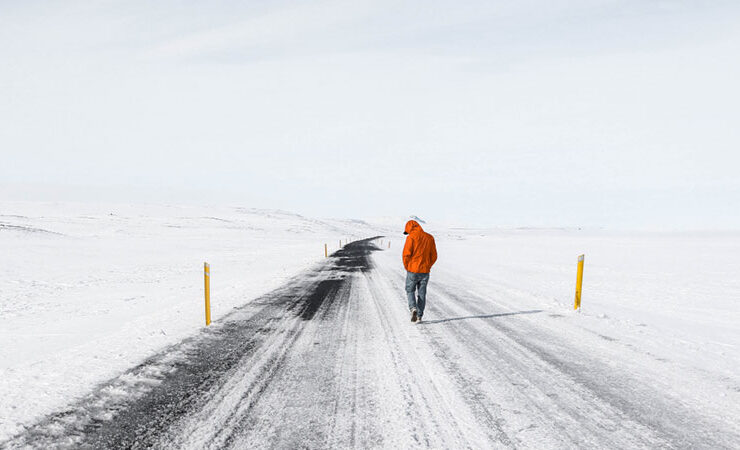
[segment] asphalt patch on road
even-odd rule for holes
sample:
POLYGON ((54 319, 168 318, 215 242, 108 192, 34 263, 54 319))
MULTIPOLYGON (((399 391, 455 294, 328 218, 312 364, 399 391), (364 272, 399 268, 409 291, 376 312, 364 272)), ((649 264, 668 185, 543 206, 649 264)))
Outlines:
MULTIPOLYGON (((335 272, 341 275, 350 272, 365 272, 371 269, 371 260, 370 255, 372 251, 379 250, 379 248, 372 244, 370 239, 349 243, 332 255, 332 262, 335 272)), ((312 320, 316 313, 327 300, 334 298, 339 290, 346 282, 346 277, 342 276, 320 281, 318 284, 302 302, 296 302, 299 312, 300 317, 305 320, 312 320)))

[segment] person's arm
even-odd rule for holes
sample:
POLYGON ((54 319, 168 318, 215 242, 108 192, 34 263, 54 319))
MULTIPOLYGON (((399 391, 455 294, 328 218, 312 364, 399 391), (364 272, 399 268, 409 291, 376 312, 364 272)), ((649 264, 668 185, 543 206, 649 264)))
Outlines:
POLYGON ((402 257, 404 267, 408 272, 408 265, 412 257, 413 253, 413 240, 411 236, 407 236, 403 250, 402 257))
POLYGON ((431 249, 431 265, 432 265, 436 262, 437 258, 437 253, 436 246, 433 236, 432 239, 431 244, 432 242, 431 249))

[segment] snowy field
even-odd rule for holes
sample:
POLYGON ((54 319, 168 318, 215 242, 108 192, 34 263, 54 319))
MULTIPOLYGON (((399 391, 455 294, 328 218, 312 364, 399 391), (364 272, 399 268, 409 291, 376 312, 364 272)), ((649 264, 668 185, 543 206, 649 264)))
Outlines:
MULTIPOLYGON (((402 362, 419 361, 429 370, 426 374, 411 366, 418 375, 434 379, 437 352, 430 343, 449 349, 444 370, 453 370, 456 364, 481 377, 488 371, 473 355, 475 340, 494 332, 487 345, 507 347, 500 330, 488 327, 522 325, 522 340, 539 337, 538 346, 551 337, 571 350, 566 355, 576 367, 580 361, 595 361, 663 394, 665 400, 678 402, 714 427, 736 434, 740 415, 740 233, 638 233, 566 230, 485 230, 426 228, 436 236, 440 258, 431 276, 426 332, 406 331, 401 286, 400 250, 404 236, 388 226, 372 226, 360 221, 315 220, 283 212, 250 209, 19 203, 0 203, 0 245, 6 266, 0 284, 0 442, 41 416, 58 409, 167 346, 199 332, 203 325, 202 262, 211 263, 214 320, 285 282, 289 277, 323 262, 323 243, 328 242, 330 252, 338 248, 338 240, 391 233, 392 247, 374 256, 379 272, 369 278, 384 286, 371 309, 365 297, 351 295, 360 311, 376 311, 380 318, 357 327, 357 334, 377 335, 374 325, 418 343, 419 353, 413 356, 401 343, 388 351, 402 351, 402 362), (577 255, 586 253, 582 312, 572 311, 577 255), (518 314, 511 321, 494 320, 511 313, 518 314)), ((502 385, 493 371, 491 380, 476 379, 483 399, 498 397, 502 385)), ((357 348, 366 348, 368 360, 386 361, 385 349, 359 340, 357 348)), ((538 441, 527 441, 525 430, 515 442, 533 449, 538 441)), ((363 318, 348 314, 345 333, 363 318)), ((510 422, 528 422, 504 411, 499 411, 510 422)), ((505 364, 522 362, 522 368, 545 368, 509 358, 505 364)), ((617 392, 631 392, 628 387, 604 386, 617 392)), ((562 387, 564 379, 545 387, 562 387)), ((511 396, 528 395, 513 388, 511 396)), ((455 378, 437 383, 455 385, 455 378)), ((496 415, 496 404, 487 412, 496 415)))
POLYGON ((316 220, 280 211, 228 208, 216 208, 4 202, 0 204, 0 249, 4 263, 0 286, 0 430, 0 440, 19 430, 19 426, 68 403, 95 385, 136 364, 158 350, 199 331, 204 324, 203 261, 211 265, 212 320, 216 321, 234 308, 274 288, 298 272, 324 259, 324 242, 331 253, 339 247, 339 241, 383 232, 360 221, 316 220))

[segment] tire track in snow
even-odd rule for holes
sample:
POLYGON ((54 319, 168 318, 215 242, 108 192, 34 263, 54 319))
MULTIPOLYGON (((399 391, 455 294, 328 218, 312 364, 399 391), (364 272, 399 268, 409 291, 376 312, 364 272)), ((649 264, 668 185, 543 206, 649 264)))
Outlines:
POLYGON ((457 340, 478 362, 483 361, 512 386, 520 388, 518 402, 529 407, 532 418, 539 417, 538 426, 550 426, 550 432, 561 437, 562 443, 569 442, 573 445, 606 446, 625 448, 732 448, 737 439, 732 430, 722 430, 693 411, 618 367, 565 344, 561 337, 547 329, 537 326, 523 316, 500 320, 491 315, 491 301, 456 286, 435 285, 434 289, 439 293, 435 298, 434 308, 441 317, 465 317, 469 319, 441 325, 448 329, 439 345, 457 340), (486 317, 493 320, 479 320, 486 317), (489 309, 480 307, 487 304, 489 309))
POLYGON ((419 432, 426 436, 439 436, 445 439, 441 442, 427 440, 423 442, 426 446, 456 448, 465 447, 476 448, 476 443, 482 443, 510 446, 511 442, 506 434, 488 414, 487 405, 482 405, 474 398, 465 394, 468 379, 460 379, 443 363, 451 361, 440 359, 439 348, 426 342, 421 343, 426 351, 426 362, 437 372, 431 376, 427 367, 419 371, 420 362, 412 353, 422 350, 418 344, 410 351, 399 335, 406 329, 406 339, 410 333, 417 334, 421 332, 421 328, 409 322, 409 318, 405 303, 405 293, 393 288, 390 282, 394 275, 376 275, 372 285, 372 296, 379 314, 383 317, 383 328, 389 335, 389 347, 394 353, 394 362, 406 395, 408 399, 408 411, 416 414, 422 405, 426 410, 426 415, 434 426, 426 426, 427 422, 420 420, 423 427, 419 432), (400 308, 396 308, 397 317, 391 318, 387 299, 394 299, 403 298, 400 308), (408 380, 419 380, 434 388, 430 391, 417 391, 408 380), (467 427, 460 424, 457 417, 464 416, 464 411, 468 414, 467 427), (443 379, 449 382, 444 387, 438 386, 435 382, 443 379), (451 405, 443 398, 454 396, 455 406, 451 405), (423 405, 416 404, 415 398, 423 399, 423 405), (434 401, 429 401, 432 394, 436 397, 434 401), (475 412, 486 411, 484 415, 475 412))
MULTIPOLYGON (((416 444, 430 446, 429 436, 440 436, 439 428, 442 423, 438 414, 446 411, 436 411, 429 399, 429 394, 418 387, 417 383, 430 384, 431 380, 418 370, 418 361, 410 360, 405 350, 409 343, 404 344, 398 335, 397 328, 388 316, 387 312, 383 305, 379 304, 379 299, 383 297, 377 293, 371 293, 372 298, 376 313, 380 319, 381 328, 384 332, 385 346, 390 353, 392 364, 393 382, 397 383, 400 388, 403 399, 404 410, 403 417, 410 426, 410 430, 404 432, 409 433, 416 444)), ((451 429, 457 433, 458 427, 452 416, 447 418, 451 421, 445 424, 447 433, 451 429)))
MULTIPOLYGON (((209 448, 236 448, 253 447, 259 442, 257 446, 291 448, 298 446, 317 446, 326 441, 326 429, 331 427, 335 418, 330 413, 332 395, 324 395, 335 391, 336 377, 333 372, 316 366, 317 361, 333 361, 343 345, 336 337, 338 329, 331 327, 315 326, 326 321, 333 321, 336 315, 337 302, 347 297, 347 288, 344 284, 334 295, 334 300, 325 304, 315 316, 314 321, 302 329, 300 336, 289 344, 285 359, 263 391, 250 404, 242 406, 233 414, 235 425, 222 433, 228 436, 221 446, 219 442, 207 442, 209 448), (295 414, 296 410, 302 410, 303 414, 295 414)), ((178 445, 173 448, 201 448, 201 442, 185 442, 185 445, 178 445)), ((208 427, 211 416, 206 414, 198 423, 208 427)))
MULTIPOLYGON (((503 433, 509 432, 519 445, 531 446, 533 441, 546 443, 550 446, 566 442, 583 445, 596 445, 600 442, 593 437, 601 435, 603 430, 592 428, 591 424, 604 413, 596 414, 602 405, 598 401, 593 405, 583 401, 583 392, 577 392, 578 384, 569 379, 562 383, 562 374, 552 371, 540 357, 527 351, 510 335, 495 328, 501 322, 494 320, 479 320, 485 318, 492 319, 502 316, 514 316, 518 313, 490 314, 490 310, 485 311, 471 309, 471 298, 455 296, 444 286, 434 285, 436 294, 429 308, 436 316, 445 318, 436 323, 433 319, 422 325, 433 345, 440 349, 440 361, 448 367, 450 374, 458 380, 460 389, 479 406, 478 411, 503 433), (522 409, 526 409, 526 419, 537 422, 517 429, 507 422, 516 422, 522 409), (464 354, 468 357, 454 363, 448 355, 464 354), (449 323, 445 333, 434 333, 443 323, 449 323), (570 400, 557 405, 555 399, 559 396, 570 400), (500 397, 509 397, 504 408, 500 403, 500 397), (543 433, 532 434, 533 428, 543 428, 543 433), (523 431, 526 438, 517 437, 523 431), (482 388, 484 384, 492 385, 487 389, 482 388)), ((613 410, 605 416, 620 419, 613 410)), ((613 443, 616 436, 611 435, 608 441, 613 443)))

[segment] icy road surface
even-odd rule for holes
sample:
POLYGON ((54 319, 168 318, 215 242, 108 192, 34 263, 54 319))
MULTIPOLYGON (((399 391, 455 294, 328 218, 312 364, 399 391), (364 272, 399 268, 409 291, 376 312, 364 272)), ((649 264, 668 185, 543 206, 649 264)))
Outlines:
POLYGON ((661 364, 638 352, 627 353, 615 339, 570 327, 559 314, 537 309, 518 310, 460 286, 431 279, 426 323, 410 324, 396 252, 378 252, 375 239, 351 243, 311 271, 295 278, 283 287, 239 309, 194 338, 184 341, 99 387, 83 400, 29 428, 0 447, 138 448, 149 447, 178 449, 270 447, 287 448, 367 447, 500 448, 737 448, 740 438, 735 411, 715 412, 711 399, 686 398, 669 382, 653 375, 661 364))

